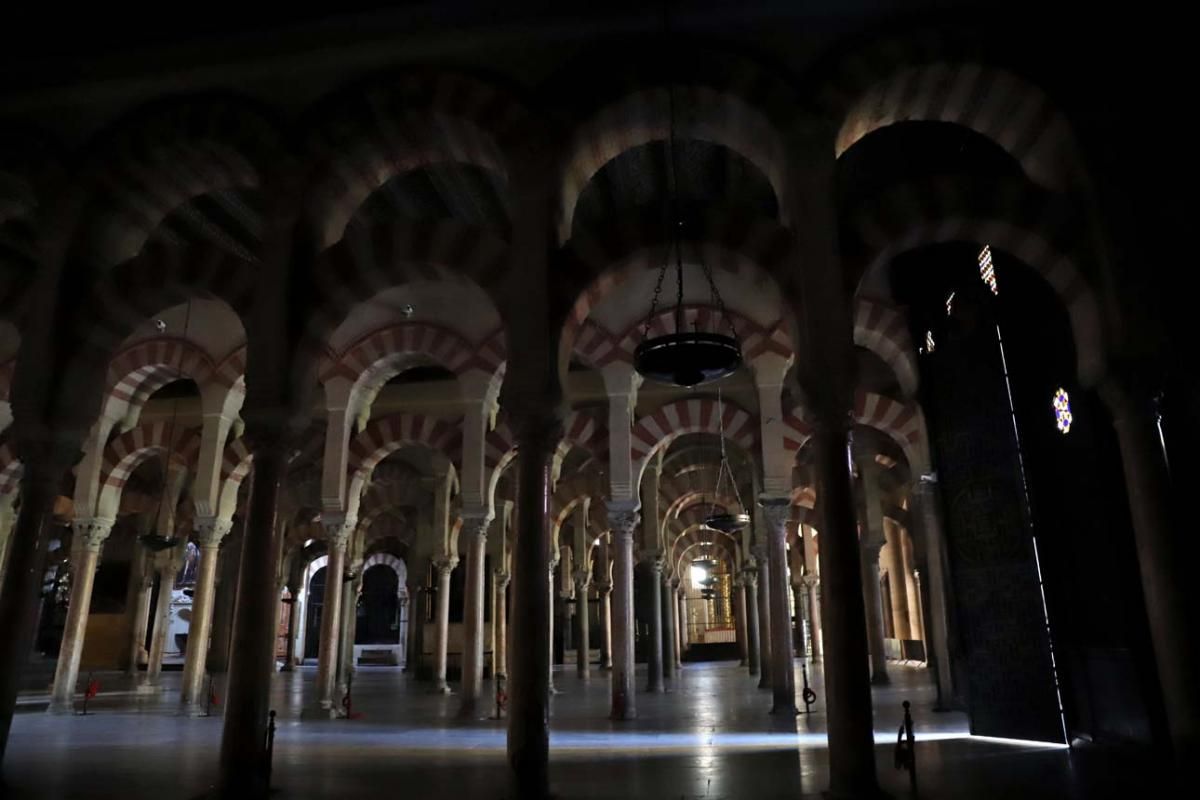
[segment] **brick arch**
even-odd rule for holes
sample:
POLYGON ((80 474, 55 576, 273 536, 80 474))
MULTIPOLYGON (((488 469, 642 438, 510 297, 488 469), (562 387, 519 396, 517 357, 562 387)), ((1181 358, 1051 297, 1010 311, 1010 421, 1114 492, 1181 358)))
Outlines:
MULTIPOLYGON (((559 354, 560 366, 565 368, 583 335, 584 326, 594 308, 633 276, 641 272, 659 270, 664 262, 663 233, 660 221, 596 235, 595 239, 578 237, 568 245, 564 258, 567 267, 555 278, 563 282, 562 293, 574 299, 563 325, 559 354)), ((760 220, 743 221, 719 218, 704 226, 704 240, 683 242, 685 262, 702 261, 713 270, 736 275, 757 285, 772 281, 784 272, 793 247, 792 234, 776 222, 760 220)), ((609 344, 609 348, 620 345, 617 339, 609 344)))
POLYGON ((356 436, 351 440, 349 448, 349 472, 354 473, 370 474, 377 464, 393 452, 406 445, 419 445, 445 457, 452 463, 459 463, 461 459, 461 430, 453 422, 420 414, 402 414, 387 416, 373 420, 356 436))
POLYGON ((670 544, 669 551, 674 574, 681 574, 680 569, 683 565, 682 560, 689 551, 700 547, 711 546, 724 552, 729 558, 732 566, 736 567, 739 562, 738 554, 739 548, 737 541, 733 536, 716 531, 711 531, 702 528, 697 524, 678 532, 670 544))
POLYGON ((219 190, 258 187, 288 152, 278 126, 256 102, 230 94, 212 92, 154 101, 127 114, 93 142, 84 169, 95 213, 89 215, 86 243, 90 262, 102 268, 123 262, 138 253, 155 227, 175 209, 195 197, 219 190))
POLYGON ((631 453, 636 475, 640 475, 650 456, 682 434, 699 433, 719 434, 723 423, 726 437, 735 445, 747 452, 755 452, 758 440, 758 419, 729 401, 719 401, 713 398, 689 398, 669 403, 642 417, 633 426, 631 440, 631 453))
POLYGON ((454 162, 473 165, 494 176, 497 182, 506 186, 511 169, 507 150, 529 129, 529 113, 510 93, 473 76, 447 71, 411 67, 370 76, 337 92, 314 106, 308 114, 307 150, 323 165, 308 190, 311 218, 323 221, 320 246, 329 246, 340 238, 353 214, 367 198, 393 176, 438 163, 454 162))
POLYGON ((854 301, 853 333, 854 343, 869 350, 890 366, 906 397, 915 397, 919 382, 915 348, 912 342, 905 314, 899 309, 884 302, 858 297, 854 301))
POLYGON ((392 569, 398 579, 398 596, 403 597, 407 596, 407 566, 404 560, 386 552, 377 552, 367 557, 362 565, 360 574, 365 574, 371 567, 382 566, 392 569))
POLYGON ((503 332, 498 332, 479 347, 448 327, 429 322, 405 322, 375 330, 344 349, 340 355, 327 358, 319 374, 322 382, 339 375, 353 382, 382 360, 395 354, 413 354, 428 358, 456 375, 461 375, 472 370, 479 370, 488 374, 495 374, 504 362, 505 353, 503 332))
POLYGON ((836 138, 835 151, 838 158, 867 134, 903 121, 937 121, 955 124, 987 137, 1008 152, 1021 165, 1026 175, 1042 186, 1056 190, 1065 189, 1075 176, 1069 173, 1077 162, 1076 149, 1068 120, 1041 88, 1005 69, 988 64, 941 61, 901 67, 864 90, 847 110, 836 138))
POLYGON ((1087 385, 1103 373, 1105 341, 1098 297, 1080 268, 1086 259, 1076 248, 1084 233, 1077 207, 1063 198, 1043 192, 1023 181, 941 178, 900 186, 880 195, 871 206, 860 210, 851 222, 847 253, 851 277, 861 278, 859 292, 874 297, 891 296, 886 266, 899 254, 927 245, 954 242, 969 242, 1008 254, 1034 270, 1058 296, 1069 316, 1077 352, 1079 377, 1087 385))
POLYGON ((191 379, 199 387, 203 387, 213 374, 214 366, 209 354, 192 341, 179 337, 161 336, 139 342, 117 353, 109 362, 105 382, 106 405, 120 404, 134 411, 139 410, 153 393, 168 383, 181 378, 191 379))
MULTIPOLYGON (((570 239, 576 204, 587 185, 607 163, 627 151, 642 145, 668 139, 669 127, 667 86, 640 88, 598 110, 575 130, 568 148, 560 189, 558 232, 560 244, 570 239)), ((774 190, 782 218, 786 219, 786 199, 787 149, 782 134, 765 113, 745 98, 732 92, 701 85, 674 86, 675 100, 686 112, 676 115, 676 134, 678 138, 710 142, 726 147, 750 161, 764 174, 774 190)))
POLYGON ((245 391, 246 361, 247 350, 246 346, 242 345, 218 361, 215 365, 212 378, 221 385, 237 390, 245 391))
POLYGON ((200 436, 197 430, 176 426, 173 432, 170 420, 143 424, 113 438, 105 447, 100 470, 100 491, 97 503, 97 515, 107 517, 115 517, 125 483, 136 468, 149 457, 169 457, 171 462, 187 470, 193 470, 200 447, 200 436))
POLYGON ((923 417, 918 406, 859 389, 855 394, 853 418, 856 423, 879 430, 887 435, 899 445, 914 471, 926 470, 928 463, 926 452, 926 436, 923 417))

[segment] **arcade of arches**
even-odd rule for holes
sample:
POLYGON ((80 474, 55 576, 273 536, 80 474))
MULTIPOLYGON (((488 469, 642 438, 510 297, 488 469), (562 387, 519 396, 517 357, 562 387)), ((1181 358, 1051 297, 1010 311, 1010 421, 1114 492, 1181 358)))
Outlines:
POLYGON ((94 674, 124 673, 134 696, 168 697, 185 714, 205 713, 220 685, 221 748, 212 776, 228 794, 262 792, 263 731, 276 670, 307 675, 300 727, 338 716, 355 673, 387 668, 448 701, 458 719, 481 719, 504 694, 511 797, 547 797, 552 694, 607 685, 612 724, 640 717, 647 693, 670 691, 703 663, 729 659, 784 717, 797 712, 801 663, 823 674, 817 704, 827 715, 828 787, 836 796, 875 796, 872 696, 898 677, 932 687, 937 708, 964 712, 972 735, 1151 750, 1166 764, 1196 752, 1200 705, 1169 454, 1194 423, 1159 400, 1178 381, 1136 275, 1092 159, 1087 98, 1070 95, 1072 75, 1040 74, 1039 52, 904 27, 877 40, 812 33, 786 54, 752 13, 725 44, 710 14, 684 15, 677 59, 662 55, 649 16, 623 39, 618 63, 602 18, 562 38, 532 22, 520 44, 481 32, 477 51, 461 51, 447 29, 409 55, 407 37, 312 59, 290 41, 204 69, 144 70, 96 87, 6 89, 0 135, 0 755, 21 736, 25 695, 48 692, 48 714, 71 714, 94 674), (733 375, 689 390, 641 380, 632 355, 645 333, 671 330, 673 309, 646 318, 659 269, 676 235, 682 257, 681 313, 688 328, 715 332, 726 322, 704 276, 710 271, 745 357, 733 375), (746 529, 726 534, 703 524, 712 512, 751 515, 746 529), (717 483, 723 457, 735 481, 717 483))

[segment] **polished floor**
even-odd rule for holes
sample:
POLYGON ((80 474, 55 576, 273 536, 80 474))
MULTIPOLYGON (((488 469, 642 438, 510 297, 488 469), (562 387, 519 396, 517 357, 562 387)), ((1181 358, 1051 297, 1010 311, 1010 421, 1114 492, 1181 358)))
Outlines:
MULTIPOLYGON (((782 718, 768 714, 769 694, 733 663, 687 664, 670 694, 638 695, 638 720, 618 723, 607 720, 608 686, 603 672, 582 683, 571 670, 558 669, 553 705, 551 774, 555 792, 562 798, 768 799, 819 796, 828 781, 822 702, 812 714, 782 718)), ((363 715, 353 720, 318 720, 308 712, 314 699, 314 669, 275 675, 271 700, 279 715, 273 786, 286 798, 392 797, 503 798, 505 732, 502 721, 457 719, 458 698, 431 694, 428 687, 395 670, 361 668, 354 681, 354 708, 363 715)), ((45 693, 24 693, 4 769, 7 798, 190 798, 204 793, 213 777, 220 732, 220 717, 190 719, 176 715, 178 673, 166 673, 160 695, 135 694, 119 676, 101 676, 103 694, 92 703, 90 716, 48 716, 45 693)), ((892 666, 892 686, 875 689, 877 761, 881 785, 896 798, 913 797, 906 774, 894 770, 892 749, 905 698, 913 702, 921 798, 1087 798, 1145 794, 1135 766, 1109 754, 969 737, 963 714, 933 712, 929 673, 920 669, 892 666)), ((820 666, 811 677, 820 698, 820 666)))

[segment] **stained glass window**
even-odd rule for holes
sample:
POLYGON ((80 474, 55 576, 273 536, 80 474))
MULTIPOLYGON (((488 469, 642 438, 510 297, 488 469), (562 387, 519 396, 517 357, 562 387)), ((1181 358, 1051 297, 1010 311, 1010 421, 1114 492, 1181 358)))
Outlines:
POLYGON ((1073 420, 1070 404, 1070 399, 1068 394, 1063 388, 1059 388, 1054 395, 1052 403, 1055 414, 1056 426, 1059 431, 1064 434, 1068 433, 1071 427, 1073 420))

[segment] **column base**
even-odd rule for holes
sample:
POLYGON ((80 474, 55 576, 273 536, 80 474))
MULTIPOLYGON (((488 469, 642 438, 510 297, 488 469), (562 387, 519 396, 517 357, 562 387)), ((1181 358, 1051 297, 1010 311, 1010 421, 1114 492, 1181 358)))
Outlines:
POLYGON ((799 709, 793 704, 777 704, 772 706, 772 707, 768 713, 772 715, 778 715, 795 716, 801 713, 799 709))
POLYGON ((73 698, 69 700, 58 700, 52 699, 46 710, 46 714, 55 716, 68 715, 73 715, 75 712, 75 704, 73 698))
POLYGON ((890 678, 885 671, 880 673, 872 674, 870 681, 871 685, 876 686, 883 686, 890 685, 890 678))
POLYGON ((217 714, 212 714, 210 710, 206 709, 204 703, 185 702, 181 704, 179 715, 194 718, 212 716, 219 716, 219 708, 217 714))
POLYGON ((432 691, 433 694, 448 695, 453 694, 453 691, 448 684, 443 683, 435 686, 432 691))

